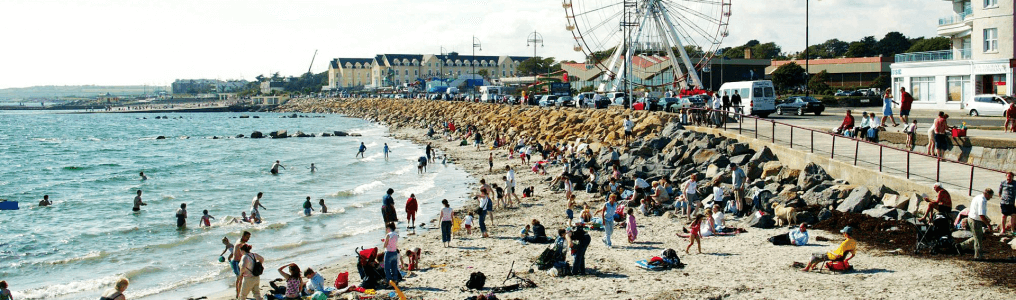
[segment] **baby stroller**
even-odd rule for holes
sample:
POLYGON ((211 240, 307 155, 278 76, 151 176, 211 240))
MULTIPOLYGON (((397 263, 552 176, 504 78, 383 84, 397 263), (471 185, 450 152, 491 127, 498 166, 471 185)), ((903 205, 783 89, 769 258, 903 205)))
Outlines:
POLYGON ((951 236, 953 228, 949 218, 937 213, 930 224, 921 224, 917 225, 917 240, 914 252, 916 254, 924 251, 928 251, 932 254, 957 254, 955 243, 951 236))
POLYGON ((355 251, 358 258, 357 270, 361 280, 361 284, 359 286, 366 289, 377 289, 384 288, 388 286, 381 264, 378 261, 378 247, 372 248, 357 248, 355 251))

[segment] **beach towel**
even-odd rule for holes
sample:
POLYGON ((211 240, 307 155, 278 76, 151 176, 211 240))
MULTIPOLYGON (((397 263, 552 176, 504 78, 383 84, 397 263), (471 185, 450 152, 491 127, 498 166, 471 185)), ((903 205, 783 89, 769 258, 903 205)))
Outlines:
POLYGON ((654 257, 648 260, 642 260, 636 261, 636 266, 647 270, 654 271, 659 271, 668 270, 674 268, 683 268, 684 264, 670 259, 658 257, 654 257))

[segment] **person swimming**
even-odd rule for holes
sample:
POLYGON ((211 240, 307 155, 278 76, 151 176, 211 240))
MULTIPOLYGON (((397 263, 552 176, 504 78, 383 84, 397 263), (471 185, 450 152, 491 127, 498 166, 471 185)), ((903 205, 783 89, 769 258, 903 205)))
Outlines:
POLYGON ((44 207, 49 206, 53 204, 53 202, 49 200, 49 196, 48 195, 44 195, 43 200, 40 201, 39 204, 40 207, 44 207))
POLYGON ((199 226, 210 227, 210 219, 215 219, 215 217, 211 216, 208 211, 209 210, 203 210, 203 215, 201 219, 201 224, 200 222, 199 226))
POLYGON ((324 199, 319 199, 319 205, 321 208, 321 213, 323 213, 323 214, 327 213, 327 207, 325 204, 325 203, 324 199))
POLYGON ((279 160, 276 160, 274 164, 272 166, 270 170, 271 174, 276 175, 279 173, 279 169, 280 167, 284 169, 286 169, 280 162, 279 160))
POLYGON ((147 180, 149 178, 144 174, 143 170, 141 173, 140 171, 139 177, 140 175, 140 180, 143 181, 147 180))
POLYGON ((314 163, 311 163, 310 168, 310 172, 312 173, 316 172, 317 169, 314 163))

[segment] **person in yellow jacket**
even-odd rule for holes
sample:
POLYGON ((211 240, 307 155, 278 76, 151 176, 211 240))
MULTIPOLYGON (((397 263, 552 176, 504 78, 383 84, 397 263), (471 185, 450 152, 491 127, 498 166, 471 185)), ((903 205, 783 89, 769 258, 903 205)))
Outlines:
POLYGON ((836 249, 825 253, 815 253, 808 265, 802 270, 806 272, 810 271, 817 265, 822 262, 831 261, 849 260, 855 255, 857 242, 851 236, 853 230, 850 226, 846 226, 841 231, 845 239, 836 249), (849 252, 850 257, 846 257, 849 252))

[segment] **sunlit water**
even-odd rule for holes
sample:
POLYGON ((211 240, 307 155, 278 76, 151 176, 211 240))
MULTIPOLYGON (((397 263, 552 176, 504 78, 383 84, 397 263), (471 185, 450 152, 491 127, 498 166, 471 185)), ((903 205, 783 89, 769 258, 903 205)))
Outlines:
POLYGON ((261 118, 237 118, 240 113, 153 114, 82 114, 0 111, 0 198, 21 202, 19 211, 0 211, 0 280, 7 280, 17 299, 94 299, 122 275, 132 280, 127 294, 131 299, 162 298, 180 299, 228 289, 233 277, 228 264, 218 262, 224 236, 235 242, 242 231, 252 231, 254 251, 268 258, 267 269, 290 261, 311 268, 349 256, 355 246, 376 245, 383 234, 379 209, 381 196, 388 187, 394 188, 399 209, 411 192, 421 201, 421 222, 436 216, 443 197, 459 203, 473 180, 453 165, 431 164, 428 174, 418 175, 415 160, 424 154, 423 146, 386 137, 387 128, 361 120, 331 115, 310 115, 323 118, 280 118, 281 114, 250 113, 261 118), (212 139, 281 129, 318 134, 337 130, 360 133, 363 137, 324 137, 276 139, 212 139), (227 224, 226 220, 248 210, 253 196, 264 191, 263 225, 227 224), (309 195, 318 210, 317 199, 325 199, 330 213, 303 217, 302 204, 309 195), (175 212, 182 202, 188 205, 187 229, 177 230, 175 212), (133 197, 139 188, 147 205, 139 214, 131 212, 133 197), (206 209, 216 218, 210 228, 198 227, 201 211, 206 209), (273 161, 280 160, 286 169, 274 176, 268 172, 273 161), (353 158, 361 141, 368 147, 366 158, 353 158), (56 203, 51 207, 36 206, 45 193, 56 203), (393 150, 387 162, 380 151, 385 143, 393 150), (144 171, 149 179, 142 182, 137 173, 144 171), (309 171, 311 162, 319 168, 315 174, 309 171), (164 115, 175 119, 153 119, 164 115))

